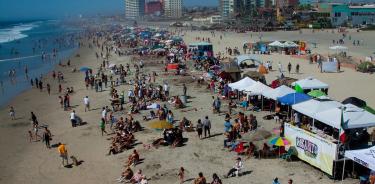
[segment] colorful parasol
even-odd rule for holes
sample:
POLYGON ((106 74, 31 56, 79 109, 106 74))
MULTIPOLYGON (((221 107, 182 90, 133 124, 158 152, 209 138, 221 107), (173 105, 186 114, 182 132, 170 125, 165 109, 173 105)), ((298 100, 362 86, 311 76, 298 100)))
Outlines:
POLYGON ((290 144, 288 140, 286 138, 282 137, 277 137, 272 139, 268 142, 272 145, 274 145, 279 147, 288 145, 290 144))

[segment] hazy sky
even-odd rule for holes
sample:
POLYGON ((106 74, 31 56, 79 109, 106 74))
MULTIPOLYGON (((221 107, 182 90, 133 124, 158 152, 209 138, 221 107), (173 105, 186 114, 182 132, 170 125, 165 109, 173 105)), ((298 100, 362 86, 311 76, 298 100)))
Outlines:
MULTIPOLYGON (((81 14, 95 14, 100 13, 105 14, 112 13, 123 13, 124 9, 124 0, 0 0, 0 21, 27 19, 53 18, 57 18, 69 16, 75 16, 81 14)), ((202 5, 202 1, 206 5, 217 5, 218 0, 183 0, 185 6, 202 5)))

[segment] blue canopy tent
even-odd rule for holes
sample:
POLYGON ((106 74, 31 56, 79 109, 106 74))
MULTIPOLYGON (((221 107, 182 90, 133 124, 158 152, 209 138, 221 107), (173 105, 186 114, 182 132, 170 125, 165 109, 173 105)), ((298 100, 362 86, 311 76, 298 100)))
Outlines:
POLYGON ((288 94, 282 97, 279 97, 277 100, 283 105, 290 105, 288 106, 292 105, 309 100, 310 99, 312 98, 310 96, 303 93, 290 93, 292 94, 288 94))

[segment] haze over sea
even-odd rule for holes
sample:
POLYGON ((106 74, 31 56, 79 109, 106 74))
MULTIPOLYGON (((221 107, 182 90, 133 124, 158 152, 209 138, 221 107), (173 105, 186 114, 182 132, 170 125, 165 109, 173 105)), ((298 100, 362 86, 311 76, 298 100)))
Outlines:
POLYGON ((71 35, 79 30, 68 27, 58 21, 50 20, 34 20, 32 21, 21 21, 1 22, 0 27, 0 85, 1 90, 0 97, 0 106, 3 106, 4 104, 23 91, 31 87, 30 84, 30 78, 34 79, 52 70, 55 65, 61 60, 71 55, 76 47, 71 39, 67 39, 66 35, 71 35), (52 52, 54 48, 58 50, 56 57, 53 57, 52 52), (47 59, 42 60, 42 55, 45 54, 47 59), (10 76, 12 72, 10 71, 15 71, 15 76, 10 76), (28 71, 28 76, 25 75, 25 71, 26 67, 28 71))

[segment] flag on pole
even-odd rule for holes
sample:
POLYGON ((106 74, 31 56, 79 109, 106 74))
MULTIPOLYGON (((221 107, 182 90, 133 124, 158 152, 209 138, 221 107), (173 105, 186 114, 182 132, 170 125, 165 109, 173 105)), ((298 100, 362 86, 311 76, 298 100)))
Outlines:
POLYGON ((341 119, 340 128, 340 132, 339 139, 341 143, 345 143, 346 138, 345 131, 344 126, 345 128, 344 113, 345 108, 343 107, 341 110, 341 119))

